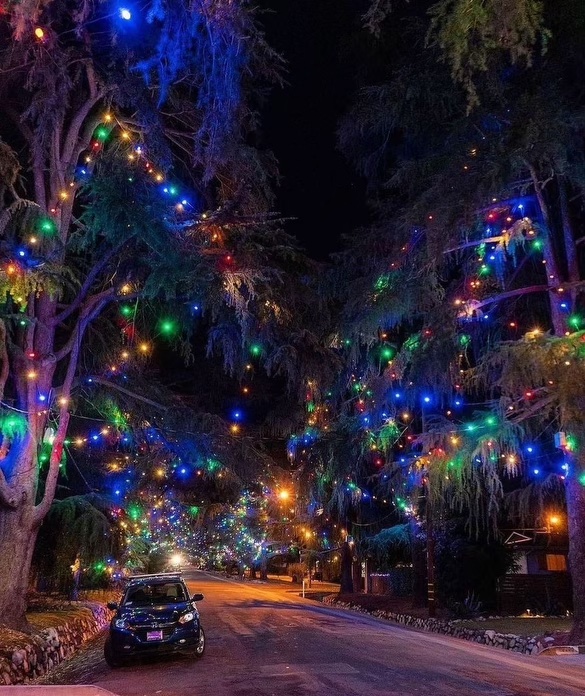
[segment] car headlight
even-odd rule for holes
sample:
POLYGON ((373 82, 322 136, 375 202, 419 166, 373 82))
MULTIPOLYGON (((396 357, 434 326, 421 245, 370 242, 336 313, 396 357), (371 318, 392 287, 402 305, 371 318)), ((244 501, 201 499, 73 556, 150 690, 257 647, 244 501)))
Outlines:
POLYGON ((115 627, 124 629, 128 627, 128 624, 126 620, 122 618, 117 618, 119 619, 115 619, 114 624, 115 627))
POLYGON ((179 621, 179 623, 183 624, 187 623, 191 621, 195 618, 195 616, 194 612, 188 612, 180 617, 178 621, 179 621))

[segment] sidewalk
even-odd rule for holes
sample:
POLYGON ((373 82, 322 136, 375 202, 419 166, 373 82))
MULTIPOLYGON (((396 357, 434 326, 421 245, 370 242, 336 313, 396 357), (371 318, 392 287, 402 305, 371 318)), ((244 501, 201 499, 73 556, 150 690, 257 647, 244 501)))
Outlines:
MULTIPOLYGON (((324 581, 314 580, 309 581, 305 577, 305 592, 322 592, 330 594, 339 593, 340 588, 340 584, 324 581)), ((293 588, 298 588, 299 592, 302 592, 303 587, 302 583, 292 583, 292 579, 290 576, 282 575, 268 574, 268 580, 271 582, 281 582, 284 584, 292 585, 293 588)))
POLYGON ((40 686, 18 685, 13 686, 3 686, 1 692, 3 696, 79 696, 117 696, 111 692, 100 687, 79 685, 77 686, 63 686, 65 685, 52 686, 38 685, 40 686))

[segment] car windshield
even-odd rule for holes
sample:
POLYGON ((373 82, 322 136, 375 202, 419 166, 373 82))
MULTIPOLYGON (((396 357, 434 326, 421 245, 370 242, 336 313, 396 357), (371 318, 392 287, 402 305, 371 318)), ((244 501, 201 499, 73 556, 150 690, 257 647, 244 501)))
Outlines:
POLYGON ((180 583, 173 582, 152 584, 142 583, 130 586, 127 590, 123 603, 126 605, 138 605, 169 604, 186 601, 185 591, 180 583))

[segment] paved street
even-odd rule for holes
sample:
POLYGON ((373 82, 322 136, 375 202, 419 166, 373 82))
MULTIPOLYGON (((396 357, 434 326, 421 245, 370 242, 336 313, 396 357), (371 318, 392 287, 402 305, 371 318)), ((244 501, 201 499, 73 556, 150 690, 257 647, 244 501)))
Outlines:
POLYGON ((52 674, 49 681, 53 684, 95 684, 122 696, 361 696, 465 696, 469 694, 491 696, 575 696, 585 694, 585 666, 581 660, 528 657, 447 637, 413 631, 364 615, 328 608, 319 603, 298 597, 299 589, 283 583, 265 584, 224 579, 199 572, 187 574, 190 590, 205 593, 200 609, 207 637, 207 652, 200 661, 184 656, 139 663, 111 671, 102 660, 102 636, 52 674))

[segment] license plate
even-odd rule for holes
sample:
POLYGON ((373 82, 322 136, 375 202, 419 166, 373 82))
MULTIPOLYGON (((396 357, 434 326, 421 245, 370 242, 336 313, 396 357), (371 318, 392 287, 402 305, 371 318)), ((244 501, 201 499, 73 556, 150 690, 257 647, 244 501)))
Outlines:
POLYGON ((148 631, 146 635, 147 641, 162 640, 163 638, 163 632, 162 630, 159 630, 155 631, 148 631))

